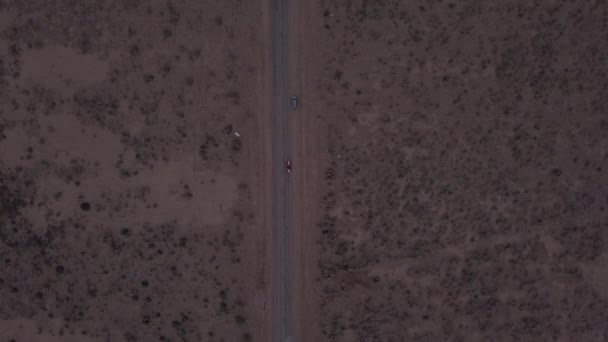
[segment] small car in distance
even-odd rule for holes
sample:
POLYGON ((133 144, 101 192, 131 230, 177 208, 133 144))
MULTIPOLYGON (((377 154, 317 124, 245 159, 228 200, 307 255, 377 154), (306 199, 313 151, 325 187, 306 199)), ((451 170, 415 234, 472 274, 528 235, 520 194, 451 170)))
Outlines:
POLYGON ((290 160, 287 160, 285 164, 286 171, 287 173, 291 173, 292 168, 292 164, 290 160))
POLYGON ((291 99, 291 109, 293 110, 297 109, 298 105, 298 98, 296 96, 292 96, 291 99))

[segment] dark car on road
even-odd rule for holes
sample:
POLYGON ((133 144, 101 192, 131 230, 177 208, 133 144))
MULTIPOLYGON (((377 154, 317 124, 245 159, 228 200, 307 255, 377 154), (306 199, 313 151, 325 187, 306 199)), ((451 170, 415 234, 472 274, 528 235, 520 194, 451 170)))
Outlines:
POLYGON ((285 164, 285 166, 287 173, 290 173, 292 169, 292 164, 290 160, 287 160, 285 164))
POLYGON ((296 96, 292 96, 291 99, 291 109, 293 110, 297 109, 298 105, 298 98, 296 96))

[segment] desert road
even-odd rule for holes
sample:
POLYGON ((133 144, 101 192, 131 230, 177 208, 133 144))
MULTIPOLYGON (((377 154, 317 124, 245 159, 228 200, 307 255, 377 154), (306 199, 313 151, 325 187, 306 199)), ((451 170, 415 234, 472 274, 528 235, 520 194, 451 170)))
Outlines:
MULTIPOLYGON (((295 173, 287 174, 285 166, 285 161, 291 158, 291 116, 289 104, 289 68, 288 64, 289 48, 289 26, 288 21, 290 0, 270 0, 272 79, 272 183, 273 264, 272 289, 273 287, 272 326, 273 342, 294 342, 293 331, 293 277, 291 245, 292 241, 292 208, 291 179, 295 173)), ((296 169, 298 164, 293 164, 296 169)))

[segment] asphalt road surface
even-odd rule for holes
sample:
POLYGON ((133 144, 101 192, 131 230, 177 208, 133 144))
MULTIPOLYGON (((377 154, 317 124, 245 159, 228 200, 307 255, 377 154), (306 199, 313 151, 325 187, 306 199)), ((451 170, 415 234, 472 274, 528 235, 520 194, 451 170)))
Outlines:
POLYGON ((291 123, 288 62, 289 50, 289 26, 288 21, 290 0, 270 0, 272 74, 272 134, 273 210, 273 293, 273 342, 293 342, 293 278, 291 245, 292 241, 292 212, 291 179, 297 171, 297 161, 292 161, 292 174, 287 174, 285 166, 286 160, 291 159, 291 137, 290 133, 291 123))

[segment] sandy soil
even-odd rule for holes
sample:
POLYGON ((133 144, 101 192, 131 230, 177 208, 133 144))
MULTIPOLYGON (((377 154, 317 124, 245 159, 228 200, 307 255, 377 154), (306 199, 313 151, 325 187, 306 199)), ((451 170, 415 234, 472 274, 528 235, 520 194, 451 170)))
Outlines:
POLYGON ((115 1, 103 2, 59 1, 0 1, 0 303, 0 340, 10 341, 267 341, 268 240, 266 158, 267 139, 265 131, 266 43, 263 1, 115 1))
MULTIPOLYGON (((300 108, 293 112, 295 233, 294 239, 297 341, 608 341, 608 250, 608 140, 605 7, 601 2, 457 1, 298 1, 294 6, 290 86, 300 98, 300 108)), ((266 341, 270 339, 269 269, 271 262, 270 84, 268 3, 264 1, 0 1, 0 340, 12 341, 266 341)))
POLYGON ((606 8, 599 2, 569 2, 548 1, 535 4, 525 1, 339 1, 319 0, 310 3, 303 24, 304 76, 301 152, 306 164, 325 167, 318 172, 309 170, 302 189, 312 189, 301 204, 300 218, 313 217, 300 225, 302 276, 300 312, 303 316, 302 341, 608 341, 608 277, 606 241, 608 237, 608 120, 606 114, 606 8), (322 143, 323 155, 315 154, 322 143), (319 204, 314 189, 321 191, 319 204))

